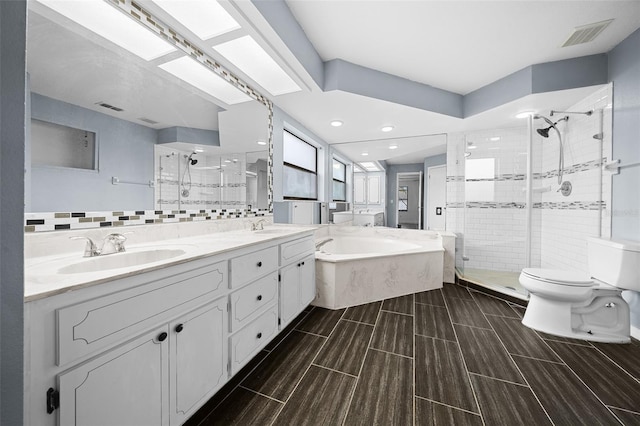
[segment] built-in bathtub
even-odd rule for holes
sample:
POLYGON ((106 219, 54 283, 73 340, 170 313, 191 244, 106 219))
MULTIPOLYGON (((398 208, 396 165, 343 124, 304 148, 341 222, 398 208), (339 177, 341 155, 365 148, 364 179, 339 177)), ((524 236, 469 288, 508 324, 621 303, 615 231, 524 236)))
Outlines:
POLYGON ((320 243, 331 238, 316 251, 316 281, 317 295, 313 305, 334 309, 348 307, 433 289, 441 288, 445 278, 445 245, 453 248, 455 243, 450 235, 444 236, 436 232, 398 229, 331 225, 323 227, 316 232, 316 242, 320 243))

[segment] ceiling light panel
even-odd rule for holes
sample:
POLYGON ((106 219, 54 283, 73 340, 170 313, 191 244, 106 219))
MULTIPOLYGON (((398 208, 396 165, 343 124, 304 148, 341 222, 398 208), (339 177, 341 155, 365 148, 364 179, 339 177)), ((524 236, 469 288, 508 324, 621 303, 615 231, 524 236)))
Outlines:
POLYGON ((37 0, 42 4, 113 43, 148 61, 159 57, 176 50, 172 45, 104 1, 71 0, 37 0))
POLYGON ((159 67, 170 73, 193 86, 228 104, 234 104, 244 102, 251 100, 249 96, 241 91, 195 60, 188 56, 184 56, 175 60, 159 65, 159 67))
POLYGON ((300 91, 300 87, 289 76, 251 36, 247 35, 212 47, 230 62, 274 96, 300 91))
POLYGON ((206 40, 240 28, 240 26, 226 10, 215 0, 184 0, 180 1, 172 0, 152 0, 159 6, 202 40, 206 40))

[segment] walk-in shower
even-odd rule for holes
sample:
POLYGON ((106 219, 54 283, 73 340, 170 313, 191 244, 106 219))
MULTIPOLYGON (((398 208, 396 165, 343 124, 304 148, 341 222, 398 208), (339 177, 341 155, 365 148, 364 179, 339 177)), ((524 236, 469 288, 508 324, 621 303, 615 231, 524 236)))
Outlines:
POLYGON ((606 85, 564 111, 547 110, 531 116, 527 123, 515 120, 501 128, 473 131, 449 135, 447 153, 447 229, 456 233, 456 271, 459 279, 517 298, 527 299, 527 292, 520 286, 518 276, 524 267, 537 267, 570 270, 586 270, 586 235, 610 235, 610 195, 611 174, 602 168, 611 158, 611 85, 606 85), (563 184, 570 182, 574 190, 563 193, 563 184))

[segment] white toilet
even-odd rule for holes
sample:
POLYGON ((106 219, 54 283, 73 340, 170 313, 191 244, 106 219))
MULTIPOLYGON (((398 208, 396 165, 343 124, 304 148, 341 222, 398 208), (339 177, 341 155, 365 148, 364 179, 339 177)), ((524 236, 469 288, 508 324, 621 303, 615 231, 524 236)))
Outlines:
POLYGON ((519 280, 523 287, 530 292, 530 299, 522 323, 531 328, 546 333, 566 337, 601 342, 626 343, 630 341, 630 330, 629 307, 621 295, 622 290, 640 291, 640 243, 628 241, 617 241, 601 238, 587 237, 589 274, 577 272, 534 268, 526 268, 522 270, 519 280))

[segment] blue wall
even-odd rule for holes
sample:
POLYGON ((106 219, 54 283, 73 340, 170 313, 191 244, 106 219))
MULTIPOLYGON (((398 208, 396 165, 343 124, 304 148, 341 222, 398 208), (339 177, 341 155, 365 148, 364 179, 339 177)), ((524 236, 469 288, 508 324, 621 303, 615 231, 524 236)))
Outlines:
POLYGON ((125 184, 112 185, 111 180, 113 176, 123 180, 137 182, 147 182, 154 179, 154 146, 157 140, 157 131, 153 129, 33 93, 31 97, 31 117, 39 120, 95 132, 98 145, 98 170, 94 171, 66 168, 44 167, 31 167, 31 190, 30 211, 58 211, 62 212, 77 211, 149 210, 154 209, 154 189, 148 186, 125 184))
MULTIPOLYGON (((609 78, 613 83, 613 159, 621 159, 621 165, 640 162, 640 28, 609 52, 609 78)), ((613 175, 612 204, 612 236, 615 238, 640 241, 640 164, 626 168, 621 168, 620 175, 613 175)), ((631 308, 631 323, 635 328, 640 329, 640 293, 625 291, 624 295, 631 308)))

